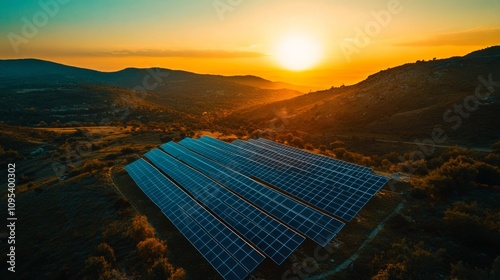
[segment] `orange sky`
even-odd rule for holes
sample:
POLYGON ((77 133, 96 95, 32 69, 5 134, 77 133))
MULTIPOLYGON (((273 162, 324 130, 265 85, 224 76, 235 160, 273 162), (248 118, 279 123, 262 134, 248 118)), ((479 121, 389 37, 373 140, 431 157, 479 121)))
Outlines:
MULTIPOLYGON (((421 59, 442 58, 466 54, 472 51, 500 43, 500 2, 496 0, 449 0, 437 1, 359 0, 345 1, 325 0, 307 1, 285 0, 231 0, 137 1, 131 0, 87 1, 49 0, 39 1, 19 1, 7 0, 2 2, 0 12, 0 58, 39 58, 82 67, 105 71, 114 71, 129 67, 161 67, 203 73, 234 75, 253 74, 269 79, 326 88, 335 85, 355 83, 380 70, 421 59), (278 61, 277 47, 288 36, 305 37, 319 48, 315 49, 320 59, 310 68, 302 71, 290 71, 283 62, 278 61)), ((299 47, 296 54, 291 54, 290 60, 306 55, 299 47)))

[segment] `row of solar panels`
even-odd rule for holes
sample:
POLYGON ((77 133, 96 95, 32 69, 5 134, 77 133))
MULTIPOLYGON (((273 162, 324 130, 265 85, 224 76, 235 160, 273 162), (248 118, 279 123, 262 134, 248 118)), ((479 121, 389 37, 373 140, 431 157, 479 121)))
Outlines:
POLYGON ((372 173, 369 168, 343 162, 293 148, 267 140, 262 139, 246 142, 237 139, 231 144, 206 136, 196 140, 186 138, 178 143, 194 151, 225 165, 239 172, 248 176, 256 177, 271 184, 276 187, 333 215, 349 221, 354 217, 375 193, 387 182, 389 178, 372 173), (308 153, 310 158, 299 158, 297 153, 308 153), (281 150, 280 147, 287 147, 281 150), (273 143, 271 147, 268 143, 273 143))
POLYGON ((383 186, 388 179, 371 173, 369 169, 285 146, 265 139, 250 142, 236 141, 231 144, 207 137, 196 140, 186 138, 178 144, 172 142, 162 145, 163 151, 155 149, 147 153, 146 157, 165 174, 142 159, 128 165, 126 169, 137 184, 225 279, 244 279, 267 256, 279 265, 308 237, 324 247, 345 224, 300 202, 296 198, 307 202, 330 214, 345 218, 354 216, 375 192, 383 186), (272 184, 284 193, 275 190, 250 178, 255 177, 272 184), (327 204, 324 195, 337 200, 327 204), (347 179, 336 184, 333 180, 347 179))

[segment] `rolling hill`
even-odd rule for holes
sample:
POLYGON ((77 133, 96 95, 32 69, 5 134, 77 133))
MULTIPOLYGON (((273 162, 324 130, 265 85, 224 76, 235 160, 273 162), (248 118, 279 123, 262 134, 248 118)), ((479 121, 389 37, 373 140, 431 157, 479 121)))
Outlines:
POLYGON ((500 138, 500 123, 493 117, 500 108, 499 84, 500 78, 500 46, 474 51, 466 56, 428 61, 419 61, 384 70, 372 75, 358 84, 303 94, 307 87, 269 81, 255 76, 236 76, 202 75, 184 71, 155 68, 145 69, 129 68, 116 72, 102 72, 33 59, 15 60, 0 60, 0 101, 4 104, 11 104, 0 109, 0 119, 8 124, 35 125, 42 121, 49 124, 54 123, 84 122, 98 124, 103 120, 117 120, 126 122, 130 120, 195 123, 200 121, 209 124, 217 123, 224 127, 238 128, 243 125, 263 129, 268 128, 302 132, 312 135, 330 136, 339 135, 357 136, 398 141, 412 141, 416 139, 429 138, 434 130, 443 130, 447 137, 445 145, 461 145, 473 147, 488 147, 500 138), (476 98, 476 87, 480 91, 476 98))
POLYGON ((430 138, 434 129, 443 129, 448 137, 445 143, 450 145, 487 146, 500 138, 500 124, 496 117, 500 108, 500 47, 493 47, 475 52, 465 56, 429 61, 419 61, 384 70, 372 75, 358 84, 311 93, 290 99, 236 111, 222 121, 223 124, 242 123, 253 124, 260 128, 276 128, 293 131, 300 131, 316 135, 355 135, 395 140, 412 141, 416 138, 430 138), (493 82, 493 88, 484 86, 485 81, 493 82), (483 98, 476 97, 476 88, 480 88, 478 96, 483 98))
POLYGON ((282 100, 301 95, 301 92, 277 85, 296 87, 292 85, 277 83, 258 78, 260 84, 243 82, 236 78, 214 75, 203 75, 182 71, 158 68, 141 69, 129 68, 115 72, 102 72, 68 66, 51 62, 33 59, 23 59, 19 60, 0 60, 0 99, 3 104, 11 104, 0 109, 0 119, 9 124, 36 125, 41 120, 47 122, 58 121, 62 123, 87 121, 96 123, 98 120, 118 118, 125 120, 141 117, 148 120, 174 121, 197 118, 202 115, 212 113, 225 114, 235 109, 282 100), (121 118, 126 109, 127 117, 121 118))

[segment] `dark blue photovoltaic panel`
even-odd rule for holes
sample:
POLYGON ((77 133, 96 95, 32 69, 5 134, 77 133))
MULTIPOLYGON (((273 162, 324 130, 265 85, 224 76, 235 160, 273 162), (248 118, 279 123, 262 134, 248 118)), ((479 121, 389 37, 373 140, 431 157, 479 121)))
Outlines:
POLYGON ((190 242, 225 279, 244 279, 263 261, 264 257, 209 213, 167 178, 151 165, 142 159, 140 159, 124 167, 132 178, 144 192, 163 212, 190 242))
MULTIPOLYGON (((358 171, 342 168, 336 170, 317 165, 310 162, 310 160, 296 158, 290 154, 282 154, 269 149, 267 149, 253 143, 247 142, 240 140, 236 140, 231 144, 249 151, 286 164, 298 167, 303 171, 309 173, 313 176, 320 177, 330 180, 336 181, 341 178, 355 183, 357 179, 365 173, 375 177, 382 177, 382 176, 368 172, 365 169, 358 171)), ((356 189, 358 184, 346 184, 346 186, 356 189)))
POLYGON ((215 180, 221 184, 286 224, 324 247, 345 224, 311 208, 274 190, 267 187, 250 178, 199 155, 173 142, 169 142, 160 147, 166 152, 215 180))
POLYGON ((237 232, 251 242, 253 245, 278 264, 280 264, 287 259, 294 250, 304 241, 303 237, 272 218, 260 210, 237 196, 208 177, 158 149, 154 149, 146 154, 147 158, 174 180, 181 185, 187 190, 199 201, 213 211, 217 216, 223 220, 237 232))
POLYGON ((284 177, 281 184, 287 187, 286 191, 293 192, 298 197, 328 211, 333 214, 347 220, 351 220, 362 208, 366 203, 389 179, 379 175, 362 172, 347 175, 340 173, 332 173, 325 169, 303 161, 277 154, 242 141, 237 141, 242 147, 235 146, 209 137, 202 137, 200 141, 210 144, 256 161, 272 168, 277 168, 281 170, 287 166, 291 168, 284 177), (310 184, 314 181, 314 186, 310 184))
POLYGON ((375 193, 389 180, 382 176, 361 172, 356 176, 337 174, 332 179, 306 170, 312 170, 316 167, 309 163, 276 155, 272 158, 262 155, 257 152, 230 144, 208 137, 203 137, 196 141, 186 139, 180 142, 183 146, 185 143, 190 150, 193 142, 201 144, 201 151, 196 151, 248 176, 253 176, 265 181, 331 214, 349 221, 355 216, 375 193))
POLYGON ((359 172, 363 172, 372 173, 372 169, 367 167, 361 166, 332 158, 313 153, 303 150, 288 146, 264 138, 260 138, 256 140, 250 139, 248 142, 276 152, 287 155, 291 157, 304 160, 309 162, 332 170, 341 172, 345 174, 350 174, 350 170, 359 172))

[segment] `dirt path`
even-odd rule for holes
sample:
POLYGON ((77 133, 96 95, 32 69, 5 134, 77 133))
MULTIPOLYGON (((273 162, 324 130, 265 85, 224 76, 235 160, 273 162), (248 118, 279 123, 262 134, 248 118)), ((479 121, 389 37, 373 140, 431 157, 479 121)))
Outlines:
POLYGON ((375 228, 360 246, 357 251, 353 254, 346 260, 335 268, 331 270, 321 274, 311 277, 305 279, 307 280, 320 280, 339 272, 345 269, 351 265, 360 255, 361 251, 374 239, 383 228, 388 219, 400 211, 405 205, 406 201, 403 201, 375 228))
MULTIPOLYGON (((431 144, 421 143, 411 142, 401 141, 382 139, 376 139, 374 140, 378 142, 391 143, 398 143, 412 145, 426 146, 431 147, 446 148, 450 148, 457 147, 456 145, 452 146, 444 145, 431 144)), ((460 148, 476 151, 485 152, 492 152, 492 149, 479 147, 471 147, 457 146, 460 148)))

